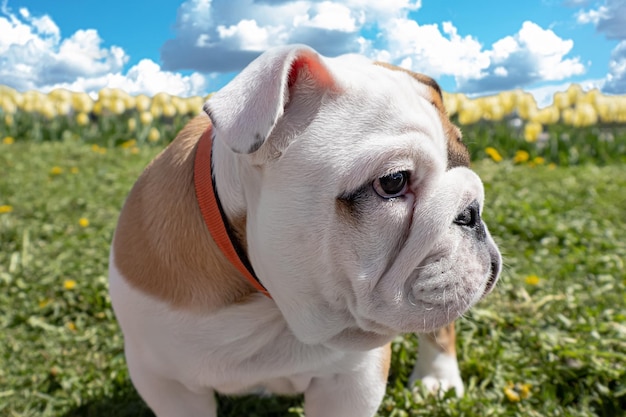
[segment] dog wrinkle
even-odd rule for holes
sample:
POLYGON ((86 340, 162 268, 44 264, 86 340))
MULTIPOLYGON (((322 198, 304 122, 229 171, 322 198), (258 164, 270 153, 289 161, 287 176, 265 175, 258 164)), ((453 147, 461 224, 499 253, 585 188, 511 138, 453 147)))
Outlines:
MULTIPOLYGON (((193 168, 195 152, 199 138, 210 123, 208 116, 200 115, 191 121, 178 135, 174 141, 149 164, 129 193, 120 215, 113 242, 116 266, 125 279, 134 287, 177 308, 205 311, 210 311, 245 299, 256 291, 239 274, 220 252, 205 225, 197 203, 193 181, 193 168)), ((245 218, 236 220, 232 225, 238 238, 245 236, 245 218)))

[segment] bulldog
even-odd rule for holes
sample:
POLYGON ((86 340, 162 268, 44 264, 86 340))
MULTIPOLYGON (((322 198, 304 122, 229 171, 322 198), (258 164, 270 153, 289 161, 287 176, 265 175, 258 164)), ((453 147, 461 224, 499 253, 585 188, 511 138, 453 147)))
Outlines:
POLYGON ((390 341, 399 334, 413 332, 426 335, 419 340, 419 360, 412 375, 433 389, 455 387, 460 394, 462 386, 454 353, 454 321, 493 289, 501 269, 501 256, 481 217, 484 193, 480 178, 468 168, 469 156, 458 129, 447 118, 438 84, 431 78, 357 56, 324 58, 307 46, 279 47, 265 52, 204 104, 204 113, 192 120, 138 178, 121 211, 110 254, 110 297, 124 337, 126 359, 132 383, 158 417, 217 416, 215 393, 240 394, 255 392, 286 394, 303 393, 306 417, 362 417, 375 415, 384 395, 390 360, 390 341))

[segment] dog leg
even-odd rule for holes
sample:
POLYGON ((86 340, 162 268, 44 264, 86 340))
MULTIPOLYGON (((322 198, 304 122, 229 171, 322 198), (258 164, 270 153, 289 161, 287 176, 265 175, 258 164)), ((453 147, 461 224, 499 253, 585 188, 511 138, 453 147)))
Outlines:
POLYGON ((329 377, 315 378, 305 392, 305 416, 310 417, 370 417, 375 415, 382 401, 385 391, 389 366, 390 344, 364 354, 363 359, 354 371, 334 375, 329 377))
POLYGON ((193 392, 179 382, 174 380, 168 379, 161 375, 157 375, 133 365, 133 361, 128 361, 128 366, 132 382, 143 399, 154 413, 158 417, 217 417, 217 405, 214 392, 213 390, 208 389, 200 393, 193 392))
POLYGON ((455 389, 457 396, 462 396, 464 392, 463 382, 461 378, 456 356, 455 341, 455 331, 454 322, 432 333, 418 335, 419 339, 418 358, 411 375, 409 384, 412 386, 419 379, 426 388, 433 393, 437 393, 441 388, 444 392, 451 388, 455 389))

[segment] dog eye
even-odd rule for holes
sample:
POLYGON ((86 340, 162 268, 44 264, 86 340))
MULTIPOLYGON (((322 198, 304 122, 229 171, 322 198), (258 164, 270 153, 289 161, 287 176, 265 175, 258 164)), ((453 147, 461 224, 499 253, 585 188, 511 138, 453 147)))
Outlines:
POLYGON ((405 194, 408 188, 409 171, 399 171, 376 179, 373 183, 373 187, 376 193, 382 198, 389 199, 400 196, 405 194))
POLYGON ((454 223, 460 226, 464 226, 473 227, 478 223, 480 217, 478 201, 474 201, 467 207, 455 218, 454 223))

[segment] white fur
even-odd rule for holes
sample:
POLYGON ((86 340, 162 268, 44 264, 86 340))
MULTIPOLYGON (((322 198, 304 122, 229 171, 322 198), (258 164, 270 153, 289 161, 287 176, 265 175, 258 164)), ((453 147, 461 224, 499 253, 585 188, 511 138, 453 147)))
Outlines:
POLYGON ((413 386, 417 380, 421 380, 424 387, 429 391, 434 393, 441 392, 445 392, 453 387, 458 397, 463 396, 464 392, 464 388, 460 373, 456 356, 450 353, 442 351, 441 347, 433 345, 430 339, 420 335, 419 339, 418 356, 417 361, 409 379, 409 386, 413 386))
MULTIPOLYGON (((228 218, 246 214, 248 254, 256 272, 274 299, 257 294, 250 301, 223 308, 208 316, 176 309, 129 286, 116 268, 112 253, 110 274, 112 303, 125 336, 126 354, 134 384, 159 417, 215 416, 214 390, 232 395, 261 388, 280 393, 304 392, 307 417, 361 417, 374 415, 384 393, 382 346, 401 332, 429 332, 454 320, 485 294, 492 263, 500 258, 488 232, 484 242, 452 222, 474 200, 483 205, 483 188, 479 178, 467 168, 446 169, 446 140, 436 108, 431 104, 427 88, 405 73, 365 63, 361 57, 325 59, 306 47, 285 47, 264 54, 204 106, 215 124, 214 171, 217 189, 228 218), (377 178, 398 171, 411 172, 410 187, 405 197, 384 201, 368 186, 377 178), (352 221, 336 211, 340 197, 363 188, 358 215, 352 221), (305 72, 292 87, 286 83, 291 67, 299 59, 307 59, 313 71, 305 72)), ((452 368, 432 355, 435 369, 452 368)))
POLYGON ((376 348, 362 352, 346 352, 319 345, 307 345, 296 339, 273 302, 259 293, 248 303, 223 309, 215 314, 207 316, 192 312, 175 311, 165 303, 157 301, 130 286, 117 270, 112 255, 109 274, 112 303, 125 337, 125 353, 132 381, 158 417, 216 416, 214 390, 226 394, 242 394, 263 391, 281 394, 305 393, 307 397, 307 416, 362 416, 373 415, 382 399, 385 388, 381 367, 383 348, 376 348), (333 400, 325 392, 338 396, 333 400))

